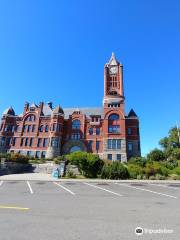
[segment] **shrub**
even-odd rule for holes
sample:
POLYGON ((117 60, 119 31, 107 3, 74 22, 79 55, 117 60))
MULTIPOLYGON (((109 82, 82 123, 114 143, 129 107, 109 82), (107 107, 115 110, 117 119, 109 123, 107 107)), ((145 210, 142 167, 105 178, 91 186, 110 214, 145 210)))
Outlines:
POLYGON ((131 157, 128 161, 128 165, 129 163, 132 164, 136 164, 140 166, 144 167, 146 163, 146 158, 142 157, 131 157))
POLYGON ((160 167, 161 174, 164 176, 168 176, 170 172, 170 170, 166 167, 163 165, 160 167))
POLYGON ((21 163, 27 164, 29 161, 29 157, 24 155, 21 155, 17 153, 12 153, 14 154, 11 154, 9 158, 7 160, 12 162, 21 163))
POLYGON ((63 161, 66 161, 66 157, 63 155, 61 156, 59 156, 53 159, 53 160, 55 164, 59 164, 63 161))
POLYGON ((161 163, 167 168, 171 170, 178 166, 178 161, 176 160, 169 160, 161 163))
POLYGON ((114 162, 110 163, 105 163, 102 169, 101 174, 101 178, 112 179, 127 179, 129 176, 128 170, 127 169, 122 163, 118 162, 114 162))
POLYGON ((161 168, 159 163, 155 162, 148 162, 146 165, 146 166, 144 170, 147 177, 153 176, 154 175, 158 173, 161 174, 161 168))
POLYGON ((138 175, 143 175, 143 168, 140 166, 133 164, 128 164, 128 170, 130 178, 136 179, 138 175))
POLYGON ((87 177, 91 177, 92 178, 97 177, 97 176, 100 172, 104 163, 99 157, 98 155, 90 154, 92 153, 80 152, 76 152, 69 154, 67 157, 68 161, 70 161, 70 163, 77 166, 80 173, 85 176, 87 177))
POLYGON ((156 174, 155 177, 156 180, 165 180, 165 176, 164 176, 160 174, 156 174))
POLYGON ((66 174, 67 177, 70 178, 76 178, 77 177, 75 173, 71 170, 68 170, 66 174))
POLYGON ((180 180, 180 176, 179 176, 176 174, 171 174, 169 178, 171 180, 180 180))
POLYGON ((151 175, 153 176, 149 176, 149 180, 155 180, 155 176, 151 175))
POLYGON ((180 176, 180 166, 179 166, 175 168, 171 171, 171 172, 175 174, 180 176))
POLYGON ((111 175, 111 163, 106 162, 102 168, 101 173, 101 178, 106 179, 110 179, 111 175))
POLYGON ((143 175, 137 175, 137 179, 140 180, 143 178, 143 175))

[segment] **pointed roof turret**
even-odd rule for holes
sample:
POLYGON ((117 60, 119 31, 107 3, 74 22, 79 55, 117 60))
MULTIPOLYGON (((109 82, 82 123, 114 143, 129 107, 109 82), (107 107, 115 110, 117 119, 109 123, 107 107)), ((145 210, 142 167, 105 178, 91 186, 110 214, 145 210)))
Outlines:
POLYGON ((3 115, 10 115, 15 116, 15 113, 13 108, 12 107, 11 105, 10 107, 6 109, 3 113, 3 115))
POLYGON ((131 109, 128 115, 128 117, 132 117, 137 118, 137 114, 135 113, 133 109, 131 109))
POLYGON ((53 111, 53 114, 64 114, 64 111, 63 110, 60 106, 59 104, 53 111))
POLYGON ((33 108, 37 108, 38 106, 33 102, 30 107, 33 108))
POLYGON ((116 58, 114 52, 112 52, 112 54, 108 64, 111 65, 118 65, 119 63, 116 58))

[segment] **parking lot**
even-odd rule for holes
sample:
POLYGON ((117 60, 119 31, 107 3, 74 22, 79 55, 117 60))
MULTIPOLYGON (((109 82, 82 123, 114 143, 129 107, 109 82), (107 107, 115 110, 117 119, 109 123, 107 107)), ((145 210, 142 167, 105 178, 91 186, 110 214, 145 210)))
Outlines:
POLYGON ((87 181, 77 182, 66 181, 60 182, 30 181, 0 181, 0 239, 5 240, 16 240, 37 239, 41 240, 58 239, 72 240, 79 239, 96 239, 100 240, 113 239, 132 239, 179 239, 180 233, 180 229, 179 225, 180 221, 180 184, 162 184, 150 183, 100 182, 85 182, 87 181), (145 233, 141 236, 136 236, 135 231, 136 226, 145 229, 161 229, 174 230, 170 233, 145 233))

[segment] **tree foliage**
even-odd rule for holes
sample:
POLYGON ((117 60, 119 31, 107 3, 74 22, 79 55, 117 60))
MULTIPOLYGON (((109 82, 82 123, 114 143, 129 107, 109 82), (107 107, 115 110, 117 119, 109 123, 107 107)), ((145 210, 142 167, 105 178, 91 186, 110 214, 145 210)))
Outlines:
MULTIPOLYGON (((159 143, 164 150, 166 150, 174 148, 178 148, 180 147, 178 133, 177 127, 174 127, 170 129, 167 137, 162 138, 159 142, 159 143)), ((179 130, 180 132, 180 129, 179 130)))
POLYGON ((150 161, 163 161, 165 159, 165 155, 163 151, 156 148, 153 150, 149 152, 151 153, 147 154, 147 160, 150 161))

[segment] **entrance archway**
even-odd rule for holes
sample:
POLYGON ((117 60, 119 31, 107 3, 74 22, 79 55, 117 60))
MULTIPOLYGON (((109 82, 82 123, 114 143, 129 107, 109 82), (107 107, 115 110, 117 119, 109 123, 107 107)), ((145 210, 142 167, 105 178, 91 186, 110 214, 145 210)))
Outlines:
POLYGON ((62 154, 67 154, 77 151, 87 151, 86 145, 85 145, 83 141, 79 140, 70 140, 64 144, 62 148, 62 154))
POLYGON ((79 146, 73 146, 72 148, 71 146, 70 153, 79 151, 83 151, 82 150, 79 146))

